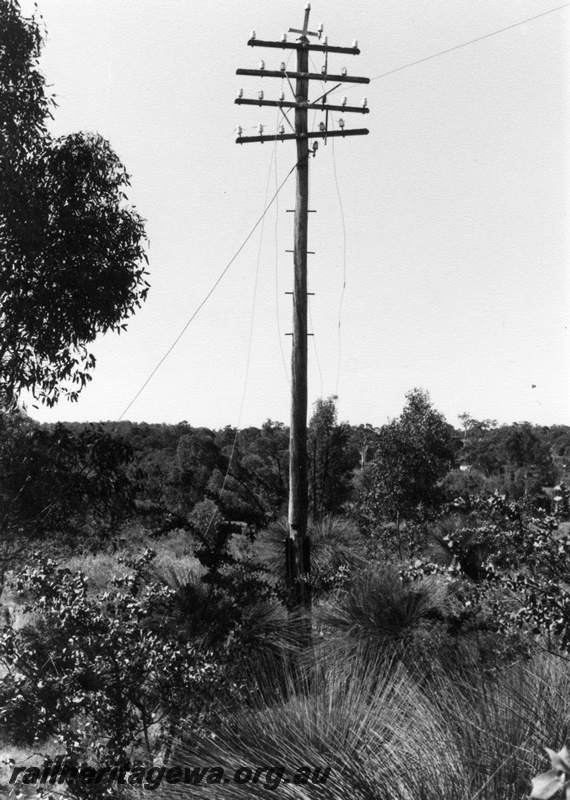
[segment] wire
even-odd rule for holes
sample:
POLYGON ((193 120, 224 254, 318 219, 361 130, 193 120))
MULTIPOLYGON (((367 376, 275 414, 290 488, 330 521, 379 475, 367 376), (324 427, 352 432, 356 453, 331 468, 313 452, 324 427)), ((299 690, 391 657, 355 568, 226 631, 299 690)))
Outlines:
POLYGON ((475 43, 479 42, 496 35, 502 33, 560 10, 569 7, 570 2, 556 8, 545 11, 534 16, 486 34, 439 52, 391 70, 371 78, 371 82, 408 68, 417 65, 475 43))
MULTIPOLYGON (((310 296, 307 297, 307 304, 310 323, 312 331, 312 339, 316 362, 320 380, 320 397, 323 398, 323 378, 320 361, 318 353, 317 343, 315 333, 315 327, 313 323, 311 301, 310 296)), ((308 191, 309 195, 308 200, 308 206, 310 209, 311 203, 310 194, 311 188, 311 184, 309 180, 308 191)), ((313 127, 314 129, 318 109, 315 109, 313 116, 313 127)), ((316 73, 317 69, 312 58, 310 56, 310 61, 316 73)))
MULTIPOLYGON (((291 388, 291 382, 287 368, 283 345, 279 312, 279 248, 278 239, 279 217, 279 199, 277 196, 276 203, 275 222, 274 231, 275 253, 275 305, 276 321, 280 353, 287 384, 291 388)), ((276 188, 278 184, 278 170, 277 149, 276 145, 274 149, 275 179, 276 188)), ((284 82, 285 78, 281 78, 281 90, 283 90, 284 82)), ((291 54, 290 54, 286 64, 288 64, 291 54)))
MULTIPOLYGON (((546 11, 512 24, 503 28, 491 32, 438 52, 390 70, 374 77, 370 79, 370 82, 386 77, 408 68, 428 61, 470 45, 515 28, 550 14, 564 9, 570 7, 570 2, 546 11)), ((358 88, 356 85, 351 87, 344 87, 343 92, 348 93, 358 88)))
MULTIPOLYGON (((338 352, 337 375, 335 395, 338 395, 338 391, 340 376, 342 349, 341 324, 342 318, 342 312, 346 283, 346 225, 342 201, 340 192, 336 165, 335 144, 335 137, 332 138, 333 170, 342 223, 343 249, 343 282, 339 307, 338 318, 338 352)), ((334 118, 331 113, 331 117, 334 125, 334 118)))
POLYGON ((320 397, 323 398, 323 379, 320 362, 317 349, 316 338, 314 334, 314 325, 312 315, 311 302, 309 297, 308 302, 309 317, 311 326, 313 333, 312 337, 316 361, 320 379, 320 397))
MULTIPOLYGON (((279 312, 279 256, 278 234, 279 218, 279 199, 277 196, 276 205, 276 209, 274 233, 275 247, 275 301, 276 321, 279 345, 282 363, 287 383, 290 389, 291 383, 286 363, 283 345, 280 321, 279 312)), ((275 149, 275 184, 277 187, 278 181, 277 149, 275 149)))
MULTIPOLYGON (((265 220, 263 215, 261 227, 257 259, 251 314, 244 383, 239 413, 234 437, 226 471, 217 500, 221 500, 230 472, 239 433, 242 415, 245 402, 250 367, 257 294, 259 273, 261 258, 265 220)), ((264 207, 268 208, 267 201, 272 169, 275 158, 277 139, 275 139, 272 155, 270 162, 266 186, 264 201, 264 207)), ((208 524, 207 533, 215 516, 215 511, 208 524)), ((279 109, 277 113, 276 128, 279 120, 279 109)))
POLYGON ((262 221, 281 190, 297 166, 298 161, 291 169, 276 191, 259 218, 252 228, 239 248, 218 277, 210 290, 192 315, 167 351, 157 364, 141 387, 119 417, 117 422, 122 420, 124 416, 143 391, 185 333, 187 329, 211 296, 233 263, 244 248, 255 231, 262 221))

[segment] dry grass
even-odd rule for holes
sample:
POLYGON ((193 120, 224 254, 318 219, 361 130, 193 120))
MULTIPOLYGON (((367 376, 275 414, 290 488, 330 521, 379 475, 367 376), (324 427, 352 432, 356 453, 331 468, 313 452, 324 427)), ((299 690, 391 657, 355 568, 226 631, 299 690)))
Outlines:
POLYGON ((0 744, 0 797, 31 797, 36 795, 37 787, 32 785, 26 786, 20 783, 10 785, 9 780, 15 767, 39 767, 43 764, 45 755, 53 756, 61 751, 61 745, 55 742, 48 742, 41 745, 41 753, 29 748, 16 747, 8 744, 0 744))

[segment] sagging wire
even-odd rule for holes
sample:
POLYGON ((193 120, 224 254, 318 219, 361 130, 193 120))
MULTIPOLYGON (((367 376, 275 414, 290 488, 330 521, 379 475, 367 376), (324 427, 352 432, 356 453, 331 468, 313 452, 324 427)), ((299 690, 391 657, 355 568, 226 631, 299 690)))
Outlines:
MULTIPOLYGON (((343 304, 346 287, 346 246, 347 242, 346 233, 346 225, 341 195, 339 187, 336 163, 335 144, 335 137, 332 137, 332 150, 333 170, 341 217, 343 244, 343 281, 338 316, 338 352, 337 375, 335 394, 338 395, 342 355, 342 337, 341 333, 342 313, 343 304)), ((331 119, 334 128, 334 117, 331 113, 331 119)))
MULTIPOLYGON (((278 337, 281 358, 286 379, 289 389, 291 388, 291 380, 287 368, 284 350, 280 323, 279 308, 279 260, 278 237, 279 215, 279 199, 277 196, 274 233, 275 247, 275 302, 276 318, 278 337)), ((275 184, 277 187, 278 179, 277 146, 274 150, 275 178, 275 184)), ((281 80, 281 91, 283 91, 285 76, 281 80)), ((290 53, 285 66, 287 66, 293 53, 290 53)))
POLYGON ((141 394, 182 337, 192 322, 209 299, 223 278, 248 242, 257 228, 262 222, 269 209, 288 180, 297 167, 297 161, 287 174, 277 189, 261 215, 248 234, 241 245, 220 274, 205 297, 193 313, 171 345, 151 372, 149 376, 118 418, 117 422, 121 421, 127 412, 141 394))
MULTIPOLYGON (((237 442, 240 430, 241 421, 246 398, 251 359, 251 355, 258 285, 259 274, 264 232, 265 220, 263 216, 261 226, 255 276, 248 343, 244 384, 236 428, 227 467, 217 501, 221 500, 230 472, 237 442)), ((277 139, 275 139, 267 178, 264 201, 264 207, 268 207, 267 202, 272 171, 276 157, 277 139)), ((206 534, 208 533, 216 512, 214 512, 211 517, 206 530, 206 534)), ((277 131, 280 116, 278 109, 276 121, 276 129, 277 131)), ((277 197, 278 193, 273 196, 277 197)))
MULTIPOLYGON (((335 392, 338 396, 342 355, 342 341, 341 332, 342 310, 346 285, 346 225, 341 196, 339 187, 336 163, 335 142, 335 137, 331 137, 332 145, 332 149, 333 169, 336 189, 341 214, 343 245, 343 260, 342 264, 343 274, 343 281, 338 316, 338 351, 337 374, 335 392)), ((321 376, 321 398, 323 395, 323 384, 315 339, 313 338, 317 362, 321 376)), ((330 119, 334 130, 334 114, 329 111, 330 119)), ((309 59, 315 72, 317 72, 317 68, 312 58, 309 59)), ((321 88, 326 89, 325 83, 321 81, 321 88)))
MULTIPOLYGON (((423 63, 492 37, 556 12, 570 7, 570 3, 567 3, 504 27, 479 36, 465 42, 408 63, 387 71, 371 78, 369 82, 372 82, 406 69, 423 63)), ((355 85, 343 89, 347 95, 358 87, 355 85)), ((333 95, 336 91, 330 93, 333 95)))
MULTIPOLYGON (((319 357, 317 348, 316 339, 315 335, 312 336, 316 362, 320 379, 320 397, 323 398, 323 379, 319 357)), ((308 298, 308 302, 309 318, 312 330, 314 334, 314 325, 312 315, 311 305, 310 298, 308 298)))
MULTIPOLYGON (((277 330, 281 358, 286 379, 289 388, 291 388, 291 380, 287 368, 283 345, 279 312, 279 299, 280 295, 279 286, 279 253, 278 238, 279 216, 279 200, 277 196, 276 205, 276 210, 274 231, 275 251, 275 306, 277 330)), ((278 180, 277 148, 275 148, 275 183, 277 186, 278 180)))

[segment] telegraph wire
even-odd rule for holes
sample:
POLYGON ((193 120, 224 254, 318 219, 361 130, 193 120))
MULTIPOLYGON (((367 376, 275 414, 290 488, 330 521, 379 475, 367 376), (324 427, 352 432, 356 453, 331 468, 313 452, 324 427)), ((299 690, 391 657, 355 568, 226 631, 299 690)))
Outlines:
MULTIPOLYGON (((274 233, 275 251, 275 303, 276 321, 280 353, 287 384, 291 389, 291 382, 287 368, 284 352, 279 313, 279 249, 278 238, 279 216, 279 198, 277 195, 276 200, 276 207, 274 233)), ((274 150, 275 180, 275 185, 277 188, 278 182, 277 146, 274 150)), ((281 89, 283 89, 284 83, 284 77, 281 80, 281 89)), ((286 63, 288 65, 291 53, 286 63)))
MULTIPOLYGON (((320 379, 320 397, 323 398, 323 377, 319 358, 318 353, 316 341, 316 337, 313 332, 312 339, 315 353, 315 357, 317 365, 319 375, 320 379)), ((314 333, 314 325, 312 316, 311 301, 308 297, 308 306, 309 316, 311 327, 314 333)))
MULTIPOLYGON (((343 235, 343 287, 341 297, 341 310, 342 308, 342 299, 346 283, 346 233, 344 215, 342 212, 342 202, 341 208, 343 235)), ((316 337, 313 336, 314 351, 320 379, 320 395, 323 399, 323 379, 316 341, 316 337)), ((338 196, 340 202, 340 194, 338 188, 338 182, 336 179, 336 162, 335 160, 334 137, 332 137, 332 145, 334 172, 338 196)), ((339 366, 337 372, 337 377, 335 394, 338 394, 338 386, 339 380, 338 376, 340 368, 340 309, 339 312, 339 366)), ((314 334, 314 325, 312 315, 311 303, 309 299, 308 303, 309 317, 314 334)), ((311 64, 315 72, 319 71, 311 56, 309 56, 311 64)), ((316 121, 316 115, 319 109, 315 107, 313 118, 313 128, 315 127, 316 121)), ((320 81, 321 87, 326 91, 326 82, 320 81)), ((334 128, 334 117, 331 111, 330 117, 334 128)))
MULTIPOLYGON (((254 283, 254 287, 250 321, 250 326, 246 362, 246 366, 243 389, 239 413, 234 437, 226 471, 218 497, 220 501, 224 491, 230 471, 239 433, 242 415, 246 397, 250 366, 257 295, 258 283, 263 241, 265 222, 263 215, 261 226, 257 259, 254 283)), ((276 151, 277 139, 275 139, 272 156, 270 161, 264 200, 264 206, 268 210, 267 201, 272 169, 274 164, 276 151)), ((207 531, 209 529, 215 514, 215 511, 209 522, 207 531)), ((276 126, 278 126, 279 118, 279 109, 277 115, 276 126)))
MULTIPOLYGON (((536 20, 540 18, 564 9, 570 7, 570 2, 546 11, 483 35, 446 49, 382 73, 370 79, 370 82, 389 76, 398 72, 431 60, 499 34, 536 20)), ((357 88, 355 85, 354 87, 348 87, 343 90, 347 93, 357 88)), ((335 90, 336 93, 341 90, 335 90)))
MULTIPOLYGON (((338 352, 337 375, 335 393, 338 397, 338 390, 340 377, 341 359, 342 350, 341 327, 342 310, 344 297, 346 286, 346 226, 341 196, 338 181, 336 164, 335 143, 335 137, 332 137, 332 149, 333 167, 335 183, 340 209, 342 225, 343 247, 343 281, 338 316, 338 352)), ((316 343, 313 337, 315 348, 315 353, 320 374, 320 366, 316 349, 316 343)), ((317 72, 317 68, 311 56, 310 60, 314 70, 317 72)), ((330 112, 331 121, 334 129, 334 114, 330 112)), ((325 83, 321 81, 321 87, 326 89, 325 83)), ((321 377, 321 398, 323 393, 322 386, 322 374, 321 377)), ((311 312, 309 303, 309 314, 311 312)), ((315 108, 315 117, 317 110, 315 108)))
MULTIPOLYGON (((204 299, 190 318, 165 354, 158 363, 137 393, 126 407, 117 421, 121 421, 127 412, 146 387, 154 375, 172 351, 191 323, 208 300, 237 257, 241 252, 273 203, 282 187, 296 168, 297 164, 295 164, 279 187, 261 216, 257 221, 240 247, 220 275, 204 299)), ((420 64, 507 31, 561 10, 570 7, 570 2, 540 13, 533 16, 446 49, 414 61, 410 62, 371 78, 371 82, 388 76, 403 70, 420 64)), ((351 91, 349 86, 345 91, 351 91)))
POLYGON ((339 187, 336 163, 335 146, 335 139, 333 136, 332 140, 333 170, 342 224, 343 250, 343 282, 339 307, 338 316, 338 352, 337 375, 335 394, 338 396, 338 390, 340 378, 342 351, 342 336, 341 332, 342 312, 344 298, 346 287, 346 247, 347 243, 346 234, 346 225, 341 195, 339 187))
POLYGON ((126 407, 116 422, 121 421, 127 412, 141 394, 182 337, 192 322, 209 299, 225 275, 246 245, 272 205, 281 190, 298 165, 296 162, 281 183, 259 218, 250 231, 234 255, 220 274, 207 294, 186 323, 181 331, 130 402, 126 407))
POLYGON ((502 33, 560 10, 569 7, 570 2, 556 8, 545 11, 534 16, 510 25, 475 38, 463 43, 404 65, 381 74, 370 79, 371 82, 408 68, 417 65, 475 43, 479 42, 496 35, 502 33))
MULTIPOLYGON (((320 382, 320 397, 323 398, 323 378, 320 361, 319 357, 315 332, 315 328, 312 316, 311 298, 309 294, 307 298, 307 304, 309 319, 312 331, 312 339, 315 356, 320 382)), ((310 208, 311 202, 310 196, 311 190, 311 184, 310 173, 309 175, 308 198, 308 205, 310 208)), ((317 111, 316 108, 313 117, 313 127, 314 129, 317 111)), ((310 62, 316 72, 317 70, 311 57, 310 58, 310 62)))

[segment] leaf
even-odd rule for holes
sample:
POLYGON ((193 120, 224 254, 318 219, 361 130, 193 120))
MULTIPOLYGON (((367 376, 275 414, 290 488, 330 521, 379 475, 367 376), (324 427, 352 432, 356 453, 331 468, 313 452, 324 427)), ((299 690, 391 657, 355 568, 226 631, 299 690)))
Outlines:
POLYGON ((565 776, 554 770, 550 770, 531 779, 532 785, 532 791, 530 797, 536 800, 548 800, 554 796, 565 784, 565 776))
POLYGON ((547 747, 545 748, 549 756, 550 756, 553 770, 565 773, 570 776, 570 753, 565 745, 560 751, 556 752, 547 747))

